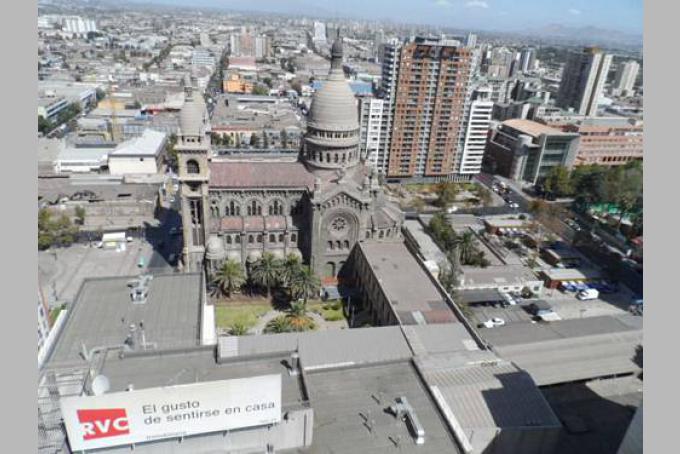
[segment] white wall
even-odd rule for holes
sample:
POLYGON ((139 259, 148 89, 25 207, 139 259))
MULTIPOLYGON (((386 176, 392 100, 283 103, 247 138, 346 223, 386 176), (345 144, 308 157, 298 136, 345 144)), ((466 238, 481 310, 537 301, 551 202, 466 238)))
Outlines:
POLYGON ((158 165, 154 157, 147 156, 143 157, 121 157, 109 156, 109 171, 111 175, 145 174, 153 174, 158 173, 158 165))

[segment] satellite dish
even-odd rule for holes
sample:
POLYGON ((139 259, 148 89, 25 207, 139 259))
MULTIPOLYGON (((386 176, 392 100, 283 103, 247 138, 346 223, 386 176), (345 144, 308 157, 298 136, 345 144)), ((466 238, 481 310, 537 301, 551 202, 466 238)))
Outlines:
POLYGON ((96 396, 102 395, 110 390, 110 384, 109 380, 106 376, 102 375, 97 375, 93 380, 91 384, 91 389, 92 393, 96 396))

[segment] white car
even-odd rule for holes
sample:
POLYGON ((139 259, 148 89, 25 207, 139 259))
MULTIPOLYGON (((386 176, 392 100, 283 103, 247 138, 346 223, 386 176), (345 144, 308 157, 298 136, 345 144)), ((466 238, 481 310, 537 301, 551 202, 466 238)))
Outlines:
POLYGON ((509 202, 509 207, 515 209, 519 208, 519 205, 515 202, 511 202, 510 204, 509 202))
POLYGON ((500 326, 504 326, 506 322, 503 319, 495 317, 488 320, 482 324, 483 326, 487 328, 491 328, 500 326))

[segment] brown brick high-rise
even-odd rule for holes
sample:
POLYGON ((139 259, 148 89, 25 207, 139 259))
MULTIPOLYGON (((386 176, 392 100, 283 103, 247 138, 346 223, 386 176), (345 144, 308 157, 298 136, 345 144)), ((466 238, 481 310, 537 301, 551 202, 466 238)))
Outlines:
POLYGON ((453 41, 416 38, 402 47, 400 59, 388 167, 388 177, 408 178, 413 177, 449 177, 457 173, 464 144, 466 111, 473 67, 473 50, 453 41))

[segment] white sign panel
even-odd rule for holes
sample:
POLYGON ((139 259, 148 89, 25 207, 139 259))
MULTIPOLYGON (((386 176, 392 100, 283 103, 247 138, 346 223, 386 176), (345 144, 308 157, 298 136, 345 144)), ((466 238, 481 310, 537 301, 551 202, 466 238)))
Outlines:
POLYGON ((281 419, 281 375, 267 375, 241 379, 237 379, 146 389, 93 396, 66 397, 61 399, 60 405, 71 449, 77 451, 122 445, 213 432, 278 423, 281 419))

